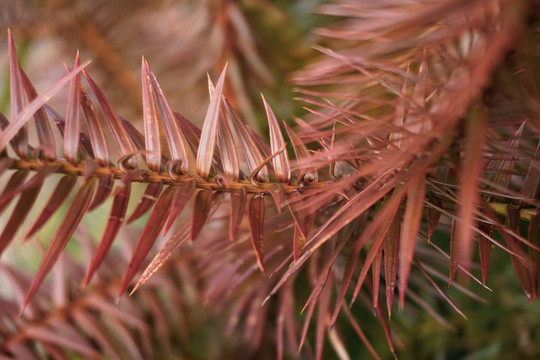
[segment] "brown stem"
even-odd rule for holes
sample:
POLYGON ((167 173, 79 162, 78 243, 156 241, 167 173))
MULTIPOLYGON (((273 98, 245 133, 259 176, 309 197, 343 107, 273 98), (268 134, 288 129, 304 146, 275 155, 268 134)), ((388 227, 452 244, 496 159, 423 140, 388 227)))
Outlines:
MULTIPOLYGON (((179 175, 174 178, 170 177, 166 172, 159 173, 148 170, 142 179, 133 180, 140 183, 149 183, 161 181, 168 185, 179 185, 182 183, 194 180, 196 181, 196 187, 202 189, 209 189, 226 192, 230 190, 245 188, 248 193, 257 194, 265 194, 269 193, 273 182, 252 184, 248 181, 239 181, 231 182, 228 187, 222 186, 213 178, 206 180, 196 175, 189 174, 185 175, 179 175)), ((18 158, 13 160, 8 168, 16 170, 28 169, 34 171, 38 171, 46 167, 59 165, 61 167, 55 172, 66 174, 74 174, 82 176, 84 172, 84 162, 80 163, 76 166, 66 161, 58 159, 51 161, 45 161, 33 159, 22 159, 18 158)), ((116 179, 121 179, 125 176, 125 172, 118 168, 106 166, 98 166, 94 171, 91 177, 104 177, 113 174, 116 179)), ((301 188, 316 188, 326 185, 322 182, 314 182, 301 185, 280 184, 284 193, 289 194, 301 188)))

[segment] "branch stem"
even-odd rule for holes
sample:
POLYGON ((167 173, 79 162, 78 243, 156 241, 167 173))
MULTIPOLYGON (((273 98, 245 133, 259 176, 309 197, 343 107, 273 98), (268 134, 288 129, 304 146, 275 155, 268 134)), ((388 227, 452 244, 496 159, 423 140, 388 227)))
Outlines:
MULTIPOLYGON (((176 176, 172 178, 166 172, 158 173, 147 169, 142 179, 133 180, 136 182, 145 183, 162 182, 168 185, 179 185, 186 182, 196 180, 196 187, 202 189, 211 189, 214 191, 221 191, 225 192, 244 188, 248 193, 257 194, 269 194, 273 183, 271 182, 259 182, 255 185, 248 180, 231 182, 227 187, 220 184, 212 177, 206 180, 197 175, 189 174, 176 176)), ((83 176, 84 172, 84 162, 74 165, 62 159, 57 159, 50 161, 46 161, 34 159, 25 159, 17 158, 12 160, 9 168, 15 170, 21 170, 26 169, 34 171, 38 171, 46 167, 59 165, 58 173, 83 176)), ((126 173, 119 168, 112 166, 97 166, 91 177, 103 177, 113 174, 116 179, 122 179, 126 173)), ((326 185, 322 182, 311 182, 300 185, 296 184, 291 185, 289 184, 280 183, 283 192, 287 194, 291 193, 299 189, 316 188, 326 185)))

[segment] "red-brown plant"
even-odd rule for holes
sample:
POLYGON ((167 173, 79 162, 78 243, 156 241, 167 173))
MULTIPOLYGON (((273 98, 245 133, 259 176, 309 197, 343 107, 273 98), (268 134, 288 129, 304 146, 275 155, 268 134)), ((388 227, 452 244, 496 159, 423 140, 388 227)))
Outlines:
MULTIPOLYGON (((448 283, 473 296, 454 277, 486 285, 492 246, 500 247, 508 253, 519 282, 529 301, 537 298, 540 237, 538 190, 540 179, 540 127, 538 121, 537 33, 532 2, 505 0, 410 2, 363 2, 342 0, 319 8, 323 14, 346 18, 320 31, 334 47, 316 47, 324 56, 294 76, 308 113, 292 125, 281 125, 272 109, 278 105, 261 98, 269 131, 267 142, 249 127, 233 104, 242 103, 228 85, 226 64, 217 80, 208 80, 210 100, 201 130, 175 110, 146 59, 141 62, 142 125, 139 129, 119 114, 77 57, 64 76, 39 95, 19 64, 14 42, 9 32, 10 116, 2 117, 0 173, 8 180, 0 197, 0 210, 9 216, 0 236, 0 253, 15 239, 31 240, 64 203, 70 206, 48 245, 35 276, 30 277, 3 264, 1 268, 18 296, 2 299, 1 355, 25 358, 68 357, 75 352, 85 357, 144 358, 159 356, 146 341, 154 337, 161 341, 160 356, 171 356, 170 321, 185 347, 189 340, 188 327, 198 316, 189 312, 208 301, 207 317, 219 314, 226 332, 238 332, 251 353, 261 354, 272 343, 277 358, 298 353, 321 359, 326 336, 340 358, 348 358, 340 323, 349 323, 374 358, 379 357, 362 331, 362 322, 350 309, 357 300, 373 308, 394 352, 391 330, 387 320, 394 308, 394 298, 402 309, 409 298, 430 313, 434 311, 416 292, 428 284, 465 317, 437 280, 443 262, 448 263, 448 283), (110 212, 97 246, 79 225, 85 214, 95 209, 110 212), (57 183, 27 233, 17 233, 49 178, 57 183), (92 256, 82 265, 63 253, 75 232, 92 256), (64 118, 46 103, 67 84, 69 88, 64 118), (451 233, 448 245, 431 239, 437 229, 451 233), (112 249, 116 238, 128 241, 123 255, 112 249), (43 282, 60 258, 63 269, 55 273, 52 283, 43 282), (296 292, 310 284, 310 296, 299 304, 296 292), (149 213, 140 234, 129 224, 149 213), (304 346, 311 322, 315 323, 313 346, 304 346), (131 193, 139 183, 146 187, 140 200, 131 193), (298 305, 306 313, 303 327, 297 321, 298 305), (82 293, 74 283, 93 287, 82 293), (149 262, 149 256, 159 239, 160 245, 149 262), (28 141, 30 131, 36 132, 35 141, 28 141), (139 200, 129 213, 128 202, 139 200), (114 332, 121 346, 108 337, 114 332), (169 319, 169 312, 184 319, 169 319), (112 305, 119 296, 121 307, 112 305), (128 289, 134 297, 122 296, 128 289), (21 319, 16 304, 21 304, 21 319)), ((228 356, 247 356, 232 352, 228 356)))

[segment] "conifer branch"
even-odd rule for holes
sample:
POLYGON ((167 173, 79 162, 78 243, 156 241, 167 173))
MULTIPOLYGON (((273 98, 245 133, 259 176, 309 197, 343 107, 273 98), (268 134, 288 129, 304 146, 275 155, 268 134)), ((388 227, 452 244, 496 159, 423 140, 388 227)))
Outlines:
MULTIPOLYGON (((58 226, 22 305, 30 308, 48 273, 58 261, 85 214, 112 198, 109 216, 82 283, 86 287, 103 264, 123 230, 145 214, 150 214, 124 264, 123 279, 114 289, 122 296, 142 270, 134 290, 145 293, 143 284, 153 278, 181 248, 189 247, 189 261, 197 270, 193 276, 196 290, 229 310, 231 321, 245 313, 245 332, 252 348, 256 350, 273 315, 260 303, 275 302, 279 315, 275 324, 277 353, 282 354, 285 331, 292 349, 303 348, 314 313, 316 358, 322 358, 325 330, 338 353, 344 340, 332 328, 348 320, 373 356, 377 357, 345 302, 370 298, 394 354, 391 332, 379 306, 384 295, 390 317, 397 291, 401 309, 411 299, 445 325, 431 306, 416 291, 429 285, 459 314, 467 316, 436 281, 446 269, 450 285, 476 300, 481 299, 452 280, 467 276, 485 287, 493 244, 508 253, 518 281, 529 301, 537 297, 539 257, 540 128, 534 106, 516 98, 520 94, 535 104, 535 85, 523 85, 519 74, 535 75, 532 57, 514 41, 530 25, 525 1, 497 0, 462 1, 358 3, 342 0, 320 7, 321 13, 345 19, 319 31, 335 47, 316 47, 323 57, 294 76, 308 113, 290 126, 279 121, 273 100, 264 98, 257 104, 266 115, 268 135, 260 137, 251 125, 254 119, 239 115, 236 105, 253 114, 239 67, 242 58, 263 77, 269 74, 256 51, 239 4, 219 0, 215 25, 230 37, 239 36, 238 48, 230 38, 224 39, 220 62, 230 57, 215 85, 208 77, 209 102, 201 129, 178 113, 145 57, 141 60, 142 129, 122 118, 77 55, 72 70, 39 95, 19 64, 14 40, 8 32, 11 116, 0 116, 0 173, 7 181, 0 195, 0 212, 11 211, 0 236, 0 254, 8 248, 44 185, 53 174, 63 174, 25 238, 32 238, 65 203, 70 208, 58 226), (311 293, 305 304, 306 321, 302 329, 293 320, 295 283, 310 284, 311 293), (65 119, 47 104, 48 99, 69 83, 65 119), (144 193, 128 215, 133 183, 143 185, 144 193), (163 245, 148 266, 146 260, 160 237, 163 245), (436 238, 436 229, 448 232, 448 239, 436 238), (27 136, 35 124, 37 141, 27 136), (384 277, 387 291, 379 291, 384 277)), ((96 356, 87 345, 76 344, 83 355, 96 356)), ((24 356, 25 350, 9 346, 4 352, 24 356)), ((7 335, 8 344, 18 343, 23 334, 7 335)), ((71 317, 79 307, 78 299, 66 313, 71 317)), ((79 314, 79 321, 94 324, 89 316, 79 314)))

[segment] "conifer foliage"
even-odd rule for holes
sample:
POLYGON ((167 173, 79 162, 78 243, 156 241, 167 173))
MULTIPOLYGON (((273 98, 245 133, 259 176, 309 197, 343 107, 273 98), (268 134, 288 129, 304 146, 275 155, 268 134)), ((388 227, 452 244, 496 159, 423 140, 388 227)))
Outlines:
POLYGON ((222 339, 205 355, 211 358, 244 357, 259 353, 258 358, 306 357, 320 359, 329 345, 341 359, 349 358, 350 337, 343 332, 352 330, 372 357, 381 358, 363 331, 354 307, 362 306, 373 309, 392 354, 397 337, 388 322, 396 306, 406 311, 410 302, 446 323, 418 293, 425 288, 433 289, 458 315, 467 316, 450 297, 442 279, 473 299, 483 300, 461 284, 467 280, 478 288, 487 287, 491 251, 494 246, 507 252, 519 283, 529 302, 537 298, 540 242, 539 188, 540 178, 540 127, 538 112, 538 19, 533 2, 509 0, 367 1, 340 0, 319 7, 319 13, 338 19, 326 28, 314 30, 326 44, 315 46, 321 57, 293 75, 306 114, 286 124, 279 119, 277 105, 263 96, 255 105, 265 114, 267 135, 253 129, 238 88, 238 58, 266 74, 248 31, 241 4, 216 0, 215 12, 240 43, 224 52, 232 60, 216 78, 208 77, 208 107, 201 109, 202 127, 185 118, 159 82, 163 74, 152 71, 152 62, 142 57, 140 69, 140 121, 121 117, 78 53, 61 78, 39 94, 20 64, 13 36, 8 29, 10 114, 0 115, 0 175, 4 181, 0 196, 0 211, 5 219, 0 235, 0 253, 25 251, 22 242, 36 243, 41 230, 61 211, 66 211, 46 245, 36 271, 31 274, 2 263, 0 269, 15 295, 0 298, 0 353, 6 357, 35 358, 82 356, 90 358, 153 358, 196 355, 191 327, 213 321, 223 327, 222 338, 230 337, 250 351, 239 353, 222 339), (96 240, 83 221, 94 212, 108 213, 103 230, 96 240), (52 108, 48 101, 66 88, 65 114, 52 108), (74 241, 91 255, 83 261, 65 251, 74 241), (298 295, 308 287, 310 293, 304 298, 298 295))

